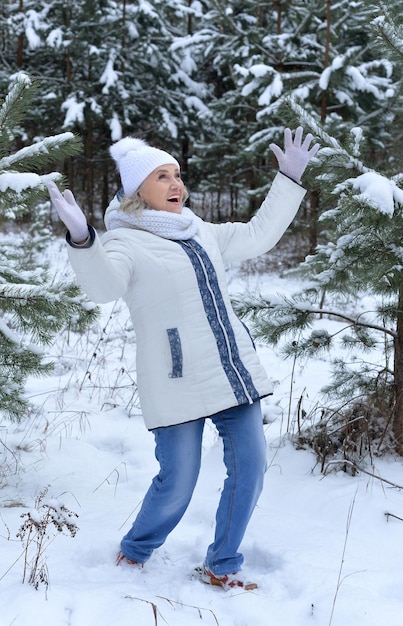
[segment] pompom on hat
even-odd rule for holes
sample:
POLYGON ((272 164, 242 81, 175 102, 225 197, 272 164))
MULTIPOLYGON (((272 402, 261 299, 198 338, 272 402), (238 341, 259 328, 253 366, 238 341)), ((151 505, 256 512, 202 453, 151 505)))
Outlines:
POLYGON ((157 167, 170 164, 176 165, 180 169, 178 161, 171 155, 167 152, 153 147, 149 145, 143 140, 138 138, 126 137, 113 144, 110 148, 110 153, 117 165, 120 175, 125 195, 129 196, 133 196, 143 182, 157 167))

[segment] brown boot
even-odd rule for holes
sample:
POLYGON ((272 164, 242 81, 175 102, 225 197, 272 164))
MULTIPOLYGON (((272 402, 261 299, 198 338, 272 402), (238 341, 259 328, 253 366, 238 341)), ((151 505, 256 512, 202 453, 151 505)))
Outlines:
POLYGON ((144 564, 134 560, 128 559, 120 550, 119 552, 116 559, 116 565, 118 566, 124 563, 142 568, 144 567, 144 564))
POLYGON ((257 589, 258 587, 257 583, 247 582, 243 581, 238 575, 237 573, 226 575, 221 576, 215 575, 207 569, 204 569, 201 576, 203 582, 216 586, 222 587, 223 589, 227 590, 235 588, 241 588, 247 591, 257 589))

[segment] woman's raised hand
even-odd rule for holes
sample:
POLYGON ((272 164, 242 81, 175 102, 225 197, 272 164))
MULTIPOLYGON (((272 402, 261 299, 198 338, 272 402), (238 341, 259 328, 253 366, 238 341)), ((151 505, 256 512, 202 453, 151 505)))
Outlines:
POLYGON ((74 196, 70 190, 65 190, 62 194, 59 190, 57 186, 54 182, 50 181, 47 186, 52 203, 60 218, 70 233, 71 240, 75 243, 79 243, 85 241, 89 235, 87 221, 81 209, 76 202, 74 196))
POLYGON ((279 166, 281 172, 299 183, 304 172, 309 162, 315 155, 320 147, 319 144, 314 144, 309 150, 309 146, 313 138, 312 134, 308 132, 302 144, 303 128, 299 126, 295 133, 294 142, 292 136, 292 131, 287 127, 284 132, 284 152, 280 147, 275 144, 270 144, 270 148, 276 156, 279 166))

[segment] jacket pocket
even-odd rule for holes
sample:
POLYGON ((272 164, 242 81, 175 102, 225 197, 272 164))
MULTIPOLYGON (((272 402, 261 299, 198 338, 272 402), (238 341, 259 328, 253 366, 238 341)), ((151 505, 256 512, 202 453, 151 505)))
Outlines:
POLYGON ((168 377, 172 378, 181 378, 183 375, 183 358, 181 342, 179 332, 177 328, 171 328, 167 329, 167 333, 170 346, 172 362, 172 370, 168 377))

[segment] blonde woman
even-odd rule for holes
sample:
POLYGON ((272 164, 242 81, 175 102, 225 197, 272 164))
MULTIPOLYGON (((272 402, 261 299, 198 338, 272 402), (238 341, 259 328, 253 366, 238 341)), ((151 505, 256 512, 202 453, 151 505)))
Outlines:
POLYGON ((258 357, 247 329, 233 311, 226 285, 225 265, 261 255, 275 246, 293 219, 305 194, 300 179, 309 161, 316 153, 318 145, 311 147, 312 135, 308 134, 303 142, 303 128, 298 128, 294 135, 286 128, 284 151, 274 144, 270 146, 278 160, 280 170, 259 210, 248 223, 227 223, 218 225, 203 221, 184 205, 187 195, 177 160, 170 154, 135 138, 125 137, 110 148, 120 174, 125 197, 113 200, 105 215, 107 231, 101 238, 88 224, 69 189, 61 194, 53 182, 48 186, 52 201, 66 227, 69 258, 81 286, 92 300, 102 304, 122 297, 129 308, 137 340, 137 381, 144 422, 155 438, 155 454, 161 468, 152 481, 134 523, 122 540, 117 562, 142 567, 180 521, 191 499, 200 469, 203 429, 207 418, 215 425, 223 443, 223 458, 227 473, 216 515, 215 536, 207 550, 202 572, 203 581, 228 589, 232 587, 256 588, 255 584, 244 581, 241 572, 243 556, 239 549, 249 521, 262 489, 266 463, 266 454, 260 400, 272 393, 272 385, 258 357))

